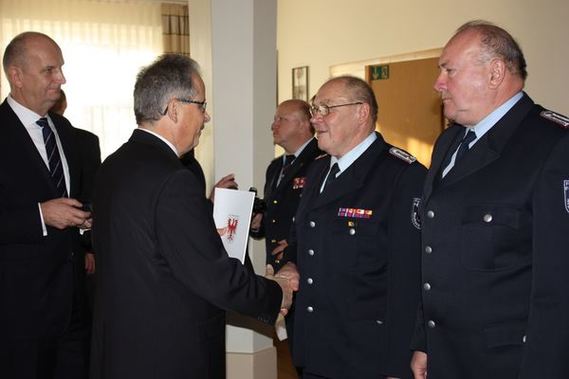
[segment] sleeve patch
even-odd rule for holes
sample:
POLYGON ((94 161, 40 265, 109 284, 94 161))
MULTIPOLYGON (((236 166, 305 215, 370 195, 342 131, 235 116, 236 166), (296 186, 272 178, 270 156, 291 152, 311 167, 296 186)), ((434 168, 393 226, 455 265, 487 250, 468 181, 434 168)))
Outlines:
POLYGON ((407 152, 395 147, 391 147, 389 151, 389 153, 398 158, 410 164, 416 161, 418 159, 412 155, 408 153, 407 152))
POLYGON ((540 113, 540 116, 555 123, 559 125, 563 128, 569 128, 569 118, 563 115, 547 110, 545 110, 540 113))

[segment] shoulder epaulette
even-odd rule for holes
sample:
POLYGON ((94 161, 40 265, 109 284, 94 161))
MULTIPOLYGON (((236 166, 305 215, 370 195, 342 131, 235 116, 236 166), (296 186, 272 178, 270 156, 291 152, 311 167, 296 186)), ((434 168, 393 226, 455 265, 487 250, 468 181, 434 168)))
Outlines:
POLYGON ((395 147, 392 147, 389 149, 389 153, 398 158, 410 164, 416 161, 417 160, 414 156, 410 154, 405 151, 395 147))
POLYGON ((540 116, 555 123, 559 125, 563 128, 569 128, 569 118, 563 115, 547 110, 545 110, 540 113, 540 116))

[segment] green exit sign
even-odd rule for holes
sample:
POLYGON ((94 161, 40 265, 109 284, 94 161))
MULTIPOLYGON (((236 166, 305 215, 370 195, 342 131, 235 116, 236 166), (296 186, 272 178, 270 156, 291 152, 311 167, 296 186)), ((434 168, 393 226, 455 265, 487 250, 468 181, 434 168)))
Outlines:
POLYGON ((389 65, 375 65, 369 67, 371 80, 382 80, 389 79, 389 65))

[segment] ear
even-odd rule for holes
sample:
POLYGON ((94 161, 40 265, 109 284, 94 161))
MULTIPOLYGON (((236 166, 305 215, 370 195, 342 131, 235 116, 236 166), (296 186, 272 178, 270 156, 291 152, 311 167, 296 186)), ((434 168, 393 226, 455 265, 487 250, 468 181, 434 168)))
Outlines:
POLYGON ((490 67, 490 75, 489 84, 490 88, 496 88, 500 86, 504 79, 506 74, 507 68, 505 62, 501 59, 495 58, 489 63, 490 67))
POLYGON ((7 73, 6 73, 10 83, 17 88, 21 88, 23 85, 23 72, 21 68, 17 66, 13 65, 8 68, 7 73))
POLYGON ((369 119, 371 110, 371 106, 366 103, 364 103, 357 106, 358 109, 356 113, 359 122, 362 123, 367 123, 368 119, 369 119))
POLYGON ((167 104, 167 111, 166 116, 169 117, 175 124, 178 120, 178 103, 179 102, 170 100, 167 104))

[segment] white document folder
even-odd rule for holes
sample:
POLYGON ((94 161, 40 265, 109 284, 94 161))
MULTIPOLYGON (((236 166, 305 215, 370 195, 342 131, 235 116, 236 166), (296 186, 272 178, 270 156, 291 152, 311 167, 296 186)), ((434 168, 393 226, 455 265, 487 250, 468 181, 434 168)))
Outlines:
POLYGON ((214 207, 213 215, 216 227, 221 238, 224 246, 229 256, 239 259, 243 264, 249 235, 249 230, 255 194, 249 191, 243 191, 231 189, 215 188, 214 207))

